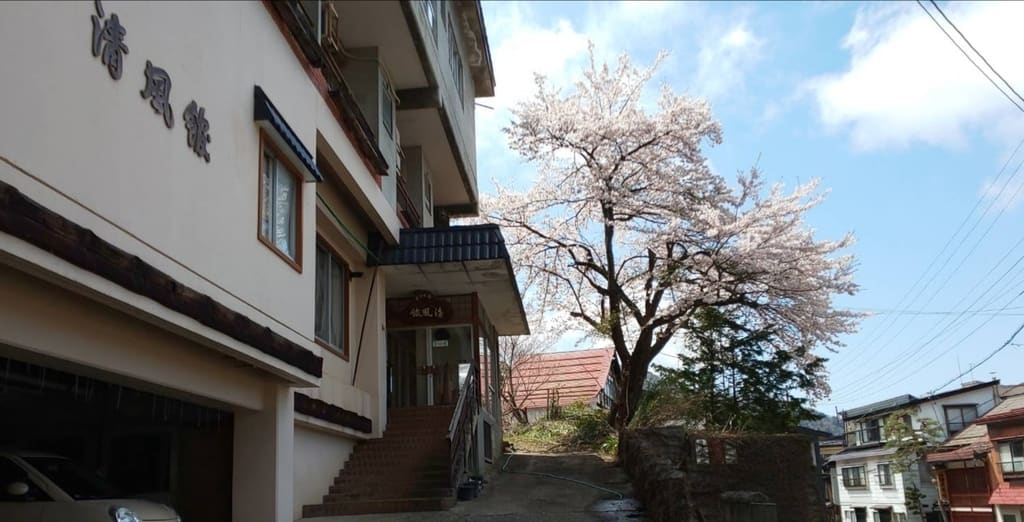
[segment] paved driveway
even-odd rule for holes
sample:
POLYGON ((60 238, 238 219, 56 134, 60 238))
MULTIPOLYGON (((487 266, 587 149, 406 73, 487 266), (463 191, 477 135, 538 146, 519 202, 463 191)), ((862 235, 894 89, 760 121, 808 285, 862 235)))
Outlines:
POLYGON ((606 522, 643 520, 637 503, 629 498, 630 488, 629 481, 621 469, 593 454, 560 454, 554 455, 514 454, 505 472, 493 476, 480 496, 474 500, 459 502, 451 511, 395 514, 368 515, 306 519, 310 522, 384 522, 499 521, 503 522, 536 521, 578 522, 602 521, 606 522), (597 489, 574 481, 586 482, 604 489, 597 489), (573 481, 557 479, 549 475, 565 477, 573 481), (618 495, 612 492, 621 492, 626 500, 620 500, 618 495))

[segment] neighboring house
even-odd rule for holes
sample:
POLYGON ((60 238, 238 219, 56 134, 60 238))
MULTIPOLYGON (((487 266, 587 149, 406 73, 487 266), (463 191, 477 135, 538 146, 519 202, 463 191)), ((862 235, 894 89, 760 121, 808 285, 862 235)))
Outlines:
POLYGON ((948 512, 949 522, 1024 522, 1024 386, 1011 387, 1004 387, 1002 402, 966 429, 950 439, 927 457, 935 472, 944 510, 948 512))
POLYGON ((541 353, 520 362, 511 372, 510 384, 517 389, 516 404, 526 412, 530 422, 546 417, 550 407, 563 407, 579 402, 592 407, 608 409, 615 394, 615 387, 611 373, 613 366, 617 364, 614 358, 614 348, 541 353))
POLYGON ((919 398, 908 394, 841 412, 846 434, 846 448, 829 459, 834 518, 847 522, 875 522, 932 521, 938 514, 938 495, 926 462, 922 459, 905 472, 899 473, 893 469, 893 448, 886 447, 883 436, 885 423, 891 414, 902 411, 910 412, 900 421, 908 423, 916 430, 920 429, 924 418, 933 421, 943 430, 943 439, 962 431, 976 419, 993 408, 999 401, 999 381, 967 384, 958 389, 919 398), (920 513, 915 513, 915 501, 907 496, 908 490, 920 495, 920 513))
POLYGON ((449 219, 478 214, 475 99, 492 96, 495 82, 480 2, 287 0, 271 2, 0 2, 0 323, 0 445, 50 451, 73 458, 136 494, 171 503, 187 522, 288 522, 304 516, 447 508, 465 477, 492 472, 501 444, 497 337, 530 332, 507 251, 498 226, 449 226, 449 219))

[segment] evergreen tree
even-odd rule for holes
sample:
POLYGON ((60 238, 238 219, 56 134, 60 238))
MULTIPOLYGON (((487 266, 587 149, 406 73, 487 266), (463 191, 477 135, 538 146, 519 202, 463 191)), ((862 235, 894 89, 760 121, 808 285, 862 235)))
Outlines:
POLYGON ((823 370, 825 360, 809 353, 805 347, 787 348, 779 346, 777 336, 769 329, 750 330, 718 309, 704 308, 697 313, 691 321, 686 353, 680 355, 682 369, 658 368, 663 378, 657 388, 668 392, 676 398, 687 397, 689 420, 701 424, 706 428, 768 432, 792 431, 802 421, 820 418, 820 414, 809 408, 808 399, 802 396, 815 387, 823 370))

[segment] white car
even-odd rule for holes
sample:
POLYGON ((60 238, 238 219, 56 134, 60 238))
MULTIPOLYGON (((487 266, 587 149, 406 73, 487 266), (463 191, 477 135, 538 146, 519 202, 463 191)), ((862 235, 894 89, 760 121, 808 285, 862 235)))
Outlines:
POLYGON ((0 452, 0 521, 7 522, 180 522, 180 518, 172 507, 149 501, 126 498, 118 494, 114 487, 97 475, 86 470, 67 458, 45 453, 21 452, 0 452))

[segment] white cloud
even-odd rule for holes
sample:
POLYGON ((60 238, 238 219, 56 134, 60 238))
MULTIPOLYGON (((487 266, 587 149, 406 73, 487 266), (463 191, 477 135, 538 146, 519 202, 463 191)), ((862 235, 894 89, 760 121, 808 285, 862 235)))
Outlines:
POLYGON ((698 66, 694 79, 693 88, 696 94, 711 98, 717 98, 729 91, 741 89, 745 82, 746 74, 759 59, 763 42, 748 29, 746 21, 742 21, 730 27, 714 30, 703 39, 704 43, 698 53, 698 66))
MULTIPOLYGON (((867 150, 921 143, 949 147, 962 147, 969 131, 979 130, 1005 142, 1007 129, 1021 127, 1007 120, 1021 118, 1017 111, 961 54, 917 5, 904 3, 863 8, 842 44, 850 52, 850 66, 845 72, 816 78, 807 85, 815 97, 822 120, 829 129, 847 131, 855 148, 867 150)), ((979 3, 945 3, 946 13, 1011 84, 1024 88, 1024 64, 1016 54, 1022 43, 1018 20, 1024 19, 1024 3, 979 3)))

